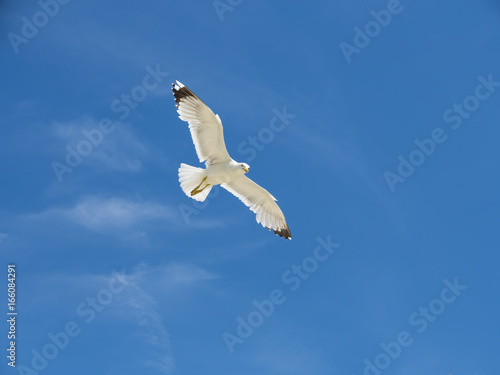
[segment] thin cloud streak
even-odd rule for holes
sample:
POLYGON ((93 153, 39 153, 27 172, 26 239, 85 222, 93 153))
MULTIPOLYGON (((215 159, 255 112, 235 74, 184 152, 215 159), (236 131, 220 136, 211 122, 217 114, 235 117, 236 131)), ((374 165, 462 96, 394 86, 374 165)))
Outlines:
POLYGON ((36 214, 31 214, 23 215, 22 218, 29 220, 36 220, 41 221, 67 219, 92 231, 99 232, 121 231, 136 227, 145 222, 159 220, 166 220, 173 223, 177 222, 179 218, 175 210, 168 206, 156 203, 138 202, 115 197, 109 198, 101 198, 94 196, 82 197, 72 208, 52 208, 36 214))

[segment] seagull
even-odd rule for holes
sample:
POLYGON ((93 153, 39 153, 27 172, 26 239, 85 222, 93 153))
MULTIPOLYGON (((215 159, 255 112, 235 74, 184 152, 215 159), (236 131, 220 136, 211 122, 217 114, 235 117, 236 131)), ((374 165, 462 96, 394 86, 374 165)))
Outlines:
POLYGON ((291 232, 286 222, 284 214, 276 203, 276 199, 266 190, 244 175, 249 172, 250 166, 245 163, 239 163, 230 157, 226 148, 224 140, 222 123, 219 116, 212 111, 202 100, 177 80, 172 89, 177 105, 177 111, 181 120, 188 122, 191 135, 200 163, 205 162, 205 169, 200 168, 181 163, 179 170, 179 181, 182 189, 187 196, 201 202, 205 200, 213 186, 220 185, 239 199, 256 214, 256 221, 279 236, 291 240, 291 232))

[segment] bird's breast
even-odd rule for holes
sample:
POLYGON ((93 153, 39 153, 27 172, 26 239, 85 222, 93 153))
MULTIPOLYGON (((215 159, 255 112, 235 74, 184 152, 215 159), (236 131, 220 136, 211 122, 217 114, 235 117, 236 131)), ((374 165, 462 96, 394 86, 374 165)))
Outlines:
POLYGON ((234 168, 233 166, 225 164, 218 165, 213 165, 207 168, 206 171, 207 178, 207 182, 212 185, 218 185, 223 183, 227 183, 243 175, 243 170, 240 168, 234 168))

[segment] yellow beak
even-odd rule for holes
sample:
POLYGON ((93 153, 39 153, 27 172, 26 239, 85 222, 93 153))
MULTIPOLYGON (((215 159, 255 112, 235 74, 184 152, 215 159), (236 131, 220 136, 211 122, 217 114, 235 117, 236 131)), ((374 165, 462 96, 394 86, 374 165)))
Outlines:
POLYGON ((245 173, 248 173, 249 171, 249 169, 248 168, 244 168, 245 173))

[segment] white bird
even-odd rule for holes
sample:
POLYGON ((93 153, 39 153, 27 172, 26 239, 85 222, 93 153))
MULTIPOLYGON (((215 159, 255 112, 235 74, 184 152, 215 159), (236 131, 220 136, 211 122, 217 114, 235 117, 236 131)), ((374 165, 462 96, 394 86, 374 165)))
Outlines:
POLYGON ((173 91, 180 119, 188 123, 193 142, 200 162, 205 162, 206 169, 190 166, 182 163, 179 169, 179 181, 182 189, 187 196, 201 202, 205 200, 214 185, 220 185, 237 197, 256 214, 256 221, 281 237, 291 240, 291 234, 283 213, 276 203, 276 199, 266 190, 248 178, 244 174, 249 172, 250 165, 236 162, 229 156, 224 141, 222 124, 220 118, 191 91, 177 80, 173 86, 173 91))

